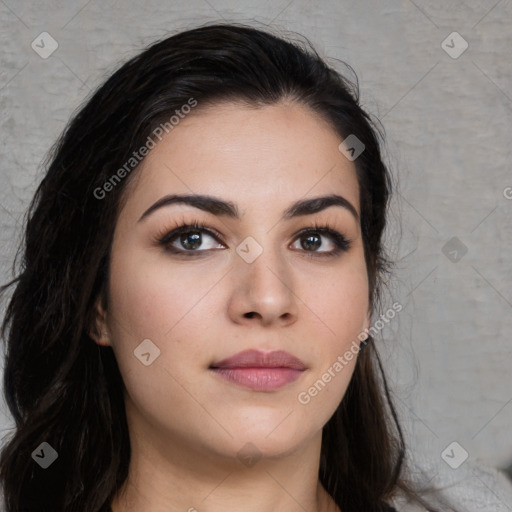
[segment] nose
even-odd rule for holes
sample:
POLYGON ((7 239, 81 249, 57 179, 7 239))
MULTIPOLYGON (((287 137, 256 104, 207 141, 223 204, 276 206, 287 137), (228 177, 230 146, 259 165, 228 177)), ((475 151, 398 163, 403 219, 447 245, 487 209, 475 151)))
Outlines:
POLYGON ((294 291, 296 278, 293 274, 283 255, 279 255, 278 251, 268 248, 264 248, 262 253, 253 261, 249 263, 242 258, 237 256, 235 267, 231 273, 232 291, 228 307, 229 316, 235 323, 244 324, 252 324, 257 323, 263 326, 277 325, 284 326, 293 324, 297 319, 299 299, 294 291))

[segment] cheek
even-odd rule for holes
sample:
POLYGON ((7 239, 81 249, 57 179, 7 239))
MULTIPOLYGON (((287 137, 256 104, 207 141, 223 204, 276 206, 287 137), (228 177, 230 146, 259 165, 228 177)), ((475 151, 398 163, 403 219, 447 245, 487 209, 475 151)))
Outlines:
POLYGON ((297 401, 309 417, 315 417, 319 426, 325 423, 334 412, 342 399, 350 382, 359 354, 360 341, 358 337, 366 326, 368 306, 368 285, 366 269, 361 266, 356 266, 338 274, 322 287, 321 292, 310 293, 308 301, 304 301, 315 314, 310 317, 315 319, 317 334, 314 347, 316 364, 313 371, 297 397, 297 401))
POLYGON ((201 272, 192 272, 184 265, 183 267, 167 265, 165 261, 149 264, 134 258, 119 258, 111 263, 111 312, 116 323, 120 323, 123 330, 122 338, 130 337, 135 339, 153 338, 162 342, 174 336, 192 318, 197 316, 208 317, 206 309, 208 301, 201 300, 218 280, 218 276, 201 272))
POLYGON ((342 349, 348 340, 356 337, 366 326, 365 322, 369 306, 368 297, 368 282, 365 268, 354 268, 331 275, 329 279, 324 279, 320 287, 316 285, 314 280, 309 282, 309 286, 304 289, 303 297, 306 309, 318 325, 325 343, 323 349, 329 351, 342 349))
POLYGON ((356 365, 360 343, 357 339, 359 328, 353 328, 351 333, 351 326, 344 325, 344 334, 331 341, 326 341, 322 348, 318 361, 310 375, 296 395, 296 410, 301 420, 311 431, 320 430, 327 423, 342 401, 352 378, 356 365))
POLYGON ((136 259, 118 259, 112 261, 110 294, 109 323, 113 348, 129 399, 129 403, 146 417, 156 419, 159 425, 186 431, 190 413, 198 417, 204 424, 208 419, 206 414, 192 397, 200 395, 200 387, 194 380, 194 374, 190 370, 197 367, 205 357, 201 350, 201 333, 209 324, 206 309, 206 301, 200 300, 214 283, 204 282, 199 288, 197 279, 191 272, 174 272, 171 278, 163 265, 137 265, 136 259), (136 356, 148 352, 150 364, 146 365, 136 356), (152 340, 147 349, 142 352, 138 348, 144 340, 152 340), (183 412, 178 416, 174 415, 176 410, 183 412))
POLYGON ((118 248, 117 257, 112 260, 110 285, 109 326, 114 351, 127 388, 131 396, 137 395, 141 401, 153 396, 169 395, 170 388, 175 399, 181 395, 179 383, 191 388, 195 387, 189 370, 206 364, 207 357, 204 342, 213 323, 215 314, 211 307, 211 301, 215 299, 215 291, 208 293, 219 280, 218 276, 210 271, 192 272, 184 266, 169 265, 162 261, 147 263, 135 253, 118 248), (138 347, 149 345, 151 365, 145 366, 137 356, 148 351, 141 352, 138 347))

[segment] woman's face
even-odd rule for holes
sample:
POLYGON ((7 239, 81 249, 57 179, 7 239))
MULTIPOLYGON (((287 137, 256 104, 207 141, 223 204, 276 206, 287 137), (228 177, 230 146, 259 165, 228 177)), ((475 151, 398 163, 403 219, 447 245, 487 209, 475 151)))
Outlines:
POLYGON ((231 103, 200 109, 200 105, 149 152, 131 185, 116 227, 111 256, 108 309, 100 318, 104 331, 99 343, 112 345, 125 384, 128 421, 147 443, 157 444, 161 449, 188 449, 215 456, 235 457, 249 448, 268 456, 288 455, 318 436, 344 395, 357 360, 343 358, 369 323, 368 284, 359 219, 359 193, 355 167, 338 149, 341 139, 321 118, 304 106, 283 103, 255 109, 231 103), (281 357, 212 366, 249 348, 261 352, 284 351, 302 362, 302 368, 281 357), (216 202, 165 202, 150 208, 167 196, 207 196, 216 202), (337 238, 314 227, 326 225, 350 241, 350 247, 337 248, 337 238), (182 224, 205 225, 174 236, 166 235, 182 224), (307 201, 334 194, 343 198, 338 204, 307 201), (304 208, 293 208, 299 202, 306 202, 304 208))

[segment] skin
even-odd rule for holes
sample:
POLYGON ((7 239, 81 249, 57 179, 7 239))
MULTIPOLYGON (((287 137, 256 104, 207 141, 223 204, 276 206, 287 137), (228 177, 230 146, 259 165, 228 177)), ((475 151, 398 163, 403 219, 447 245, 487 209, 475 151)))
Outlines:
MULTIPOLYGON (((126 202, 119 215, 112 247, 107 309, 97 305, 98 344, 112 346, 123 377, 132 454, 128 481, 113 502, 113 512, 205 511, 284 512, 339 510, 317 480, 322 429, 344 396, 356 362, 355 356, 307 405, 299 403, 297 396, 315 383, 369 324, 368 283, 359 221, 347 209, 337 206, 309 215, 281 221, 282 214, 294 201, 336 193, 346 198, 360 214, 358 182, 355 167, 337 148, 342 138, 319 116, 296 102, 283 103, 257 108, 231 103, 199 108, 180 122, 146 157, 127 191, 126 202), (298 379, 272 392, 255 391, 227 382, 208 369, 212 363, 251 347, 266 351, 282 349, 296 356, 308 366, 298 379), (197 219, 223 234, 220 242, 202 231, 202 244, 191 257, 173 255, 155 241, 158 235, 197 219), (162 196, 181 193, 212 195, 237 204, 241 220, 211 214, 189 205, 175 204, 158 209, 139 222, 141 215, 162 196), (327 222, 352 242, 350 249, 330 258, 317 255, 335 248, 330 236, 321 234, 321 247, 309 249, 306 236, 296 234, 315 225, 327 222), (133 353, 143 339, 149 339, 160 349, 160 356, 146 367, 133 353), (264 251, 249 264, 235 250, 250 235, 264 251), (260 458, 249 467, 236 456, 246 443, 252 443, 260 458)), ((178 236, 171 245, 186 252, 178 236)))

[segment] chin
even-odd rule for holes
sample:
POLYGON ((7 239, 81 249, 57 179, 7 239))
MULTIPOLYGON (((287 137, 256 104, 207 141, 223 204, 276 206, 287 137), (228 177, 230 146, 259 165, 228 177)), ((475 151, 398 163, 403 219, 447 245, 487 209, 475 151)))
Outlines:
POLYGON ((290 454, 299 449, 302 444, 309 440, 315 435, 315 431, 308 430, 305 425, 298 425, 283 419, 286 414, 280 416, 279 421, 263 422, 259 425, 255 425, 251 428, 242 426, 231 434, 234 436, 230 443, 237 455, 239 451, 246 449, 250 451, 251 446, 263 456, 268 458, 285 456, 290 454))

